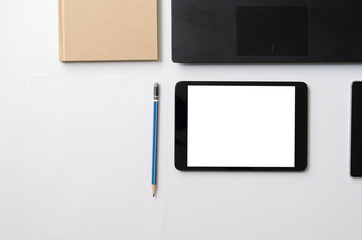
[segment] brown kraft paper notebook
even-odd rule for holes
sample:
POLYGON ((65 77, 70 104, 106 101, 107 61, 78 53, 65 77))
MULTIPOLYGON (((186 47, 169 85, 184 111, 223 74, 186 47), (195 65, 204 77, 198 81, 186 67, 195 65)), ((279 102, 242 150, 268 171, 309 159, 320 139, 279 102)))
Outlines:
POLYGON ((148 60, 158 60, 157 0, 59 0, 59 61, 125 61, 148 60))

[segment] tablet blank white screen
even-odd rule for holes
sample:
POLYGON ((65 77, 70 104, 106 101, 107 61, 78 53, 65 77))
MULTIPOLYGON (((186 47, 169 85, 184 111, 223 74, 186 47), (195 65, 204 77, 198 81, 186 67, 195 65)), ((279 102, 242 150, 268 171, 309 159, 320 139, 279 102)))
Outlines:
POLYGON ((187 166, 192 167, 295 167, 295 86, 188 86, 188 113, 187 146, 187 166))

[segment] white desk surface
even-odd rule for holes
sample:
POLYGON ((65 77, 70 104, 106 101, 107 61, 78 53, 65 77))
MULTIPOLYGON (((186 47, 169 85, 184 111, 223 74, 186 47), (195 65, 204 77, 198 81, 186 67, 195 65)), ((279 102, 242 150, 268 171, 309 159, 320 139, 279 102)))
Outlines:
MULTIPOLYGON (((166 219, 167 237, 171 239, 222 239, 237 239, 239 235, 251 239, 264 239, 270 235, 275 239, 286 239, 288 235, 299 231, 289 227, 294 223, 303 225, 304 233, 293 239, 355 239, 361 236, 362 214, 360 204, 362 197, 362 180, 349 177, 350 120, 350 87, 353 80, 362 79, 362 64, 274 64, 190 65, 176 64, 171 61, 171 1, 160 1, 160 62, 59 63, 58 59, 58 32, 57 1, 29 1, 21 0, 0 2, 0 163, 0 239, 22 240, 26 239, 26 188, 26 141, 28 76, 34 74, 43 74, 64 77, 112 75, 122 77, 160 76, 169 78, 168 93, 163 102, 168 105, 168 110, 160 115, 167 119, 167 140, 162 142, 159 147, 167 157, 167 181, 160 181, 159 186, 167 189, 167 215, 166 219), (262 80, 285 81, 294 80, 303 81, 308 84, 310 97, 309 158, 309 168, 305 173, 291 174, 265 173, 199 174, 178 172, 173 167, 173 113, 173 100, 174 84, 181 80, 262 80), (196 212, 183 211, 194 204, 205 206, 196 212), (211 199, 219 204, 211 207, 216 210, 213 214, 207 210, 212 206, 204 201, 211 199), (277 238, 274 231, 283 229, 283 223, 287 229, 277 238), (229 220, 241 215, 240 223, 243 227, 229 220), (180 233, 176 223, 184 223, 185 232, 180 233), (267 197, 268 204, 274 208, 265 208, 263 197, 267 197), (184 205, 179 208, 175 208, 176 201, 184 201, 184 205), (295 210, 291 202, 300 204, 302 208, 295 210), (266 225, 273 221, 281 223, 275 230, 275 224, 266 225), (199 222, 206 217, 217 221, 199 222), (235 191, 230 188, 240 182, 239 188, 235 191), (227 224, 219 225, 221 219, 226 219, 227 224), (194 200, 189 198, 191 192, 195 194, 194 200), (221 206, 227 206, 226 211, 220 211, 221 206), (199 230, 195 230, 194 225, 197 221, 199 230), (278 216, 274 214, 283 209, 278 216), (206 184, 210 186, 200 190, 206 184)), ((129 147, 137 149, 136 145, 129 147)), ((148 237, 145 231, 144 238, 148 237)))

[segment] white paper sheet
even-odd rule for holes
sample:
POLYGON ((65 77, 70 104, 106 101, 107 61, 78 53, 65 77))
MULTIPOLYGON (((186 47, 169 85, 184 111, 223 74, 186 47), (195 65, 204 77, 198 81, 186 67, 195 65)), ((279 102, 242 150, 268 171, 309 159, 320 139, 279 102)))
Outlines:
POLYGON ((165 149, 161 150, 163 146, 162 139, 166 131, 163 109, 166 104, 162 104, 162 87, 166 84, 166 79, 101 77, 82 78, 78 77, 50 77, 32 76, 29 81, 28 109, 27 168, 27 214, 26 219, 28 240, 47 240, 52 239, 71 240, 128 239, 164 239, 164 222, 165 194, 164 177, 165 149), (159 132, 160 136, 159 147, 158 190, 157 197, 153 198, 151 192, 152 143, 153 111, 153 85, 155 81, 160 82, 161 91, 159 132))

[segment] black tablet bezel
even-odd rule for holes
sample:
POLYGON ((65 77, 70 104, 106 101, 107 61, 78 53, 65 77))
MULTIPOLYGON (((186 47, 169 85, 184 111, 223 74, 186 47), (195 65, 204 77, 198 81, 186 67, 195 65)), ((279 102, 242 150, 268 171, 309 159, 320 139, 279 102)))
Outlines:
POLYGON ((306 169, 307 165, 308 135, 308 89, 306 84, 302 82, 191 82, 183 81, 177 83, 175 89, 175 151, 174 155, 175 159, 175 165, 176 169, 184 171, 189 170, 219 170, 223 171, 228 170, 265 171, 302 171, 306 169), (295 128, 295 167, 187 167, 187 120, 188 86, 199 85, 214 86, 218 85, 231 86, 295 86, 296 93, 295 128))

